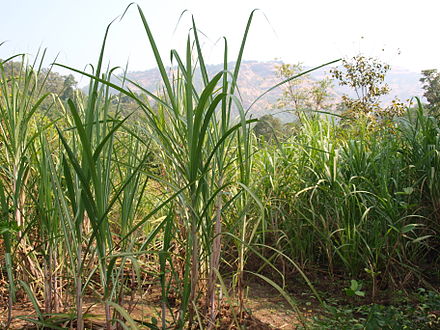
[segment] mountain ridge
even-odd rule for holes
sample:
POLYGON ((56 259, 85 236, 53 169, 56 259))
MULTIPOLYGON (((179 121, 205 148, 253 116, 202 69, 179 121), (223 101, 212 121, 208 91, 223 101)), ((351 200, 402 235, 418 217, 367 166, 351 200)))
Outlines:
MULTIPOLYGON (((276 74, 276 66, 284 63, 280 61, 255 61, 249 60, 241 62, 240 72, 238 82, 238 92, 242 100, 244 108, 247 109, 257 97, 282 80, 276 74)), ((415 96, 422 97, 423 93, 422 87, 420 81, 421 74, 410 71, 403 68, 393 68, 387 73, 386 80, 390 88, 390 93, 381 98, 382 104, 386 105, 390 104, 393 99, 397 97, 404 103, 415 96)), ((156 67, 152 69, 139 71, 131 71, 127 73, 127 77, 136 82, 144 88, 150 91, 155 91, 159 89, 161 79, 159 71, 156 67)), ((254 117, 260 117, 266 114, 272 114, 276 112, 275 104, 282 94, 282 87, 279 87, 265 95, 254 104, 250 112, 254 117)), ((333 85, 330 92, 333 96, 333 102, 338 102, 344 94, 354 97, 354 92, 345 86, 339 86, 337 81, 333 80, 333 85)), ((310 75, 310 81, 316 81, 330 76, 329 71, 332 67, 328 66, 314 71, 310 75)), ((207 65, 208 74, 211 76, 223 70, 223 64, 216 64, 212 65, 207 65)), ((196 87, 200 88, 202 85, 200 73, 196 74, 196 87)), ((229 71, 233 70, 236 62, 228 62, 229 71)), ((128 85, 135 91, 139 91, 136 87, 128 85)), ((304 70, 308 70, 313 68, 304 66, 304 70)))

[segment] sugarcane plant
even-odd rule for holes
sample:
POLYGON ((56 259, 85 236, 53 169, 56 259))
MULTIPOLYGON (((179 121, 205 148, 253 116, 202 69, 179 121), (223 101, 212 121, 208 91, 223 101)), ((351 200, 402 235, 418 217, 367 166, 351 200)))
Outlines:
POLYGON ((36 128, 37 112, 44 108, 50 108, 49 94, 43 89, 45 77, 41 72, 44 56, 44 52, 41 57, 37 55, 34 63, 29 64, 26 57, 22 54, 13 56, 0 62, 0 144, 2 151, 0 155, 0 176, 1 182, 0 197, 2 217, 0 221, 0 230, 5 246, 5 266, 8 276, 9 286, 8 325, 11 319, 11 311, 15 300, 16 284, 15 274, 19 271, 19 279, 26 279, 39 278, 40 270, 32 244, 27 233, 32 228, 32 210, 28 210, 26 205, 33 197, 32 184, 32 167, 31 160, 32 148, 41 133, 50 123, 36 128), (20 258, 13 258, 12 255, 20 255, 20 258), (15 58, 21 61, 15 62, 15 58))

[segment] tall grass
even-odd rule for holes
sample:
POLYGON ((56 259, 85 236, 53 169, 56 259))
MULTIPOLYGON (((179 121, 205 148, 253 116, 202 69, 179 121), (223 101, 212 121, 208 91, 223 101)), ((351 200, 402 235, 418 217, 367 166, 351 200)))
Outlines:
MULTIPOLYGON (((274 144, 257 142, 247 110, 243 109, 238 92, 240 66, 254 13, 248 18, 234 68, 229 67, 229 44, 224 40, 223 70, 216 73, 208 72, 201 45, 201 35, 193 19, 183 55, 171 50, 171 67, 166 67, 144 12, 136 7, 162 79, 162 89, 158 92, 149 91, 124 76, 120 85, 113 83, 114 69, 104 69, 105 46, 111 23, 107 29, 97 64, 90 73, 68 68, 90 78, 88 96, 79 92, 66 102, 43 92, 44 80, 40 75, 41 63, 28 66, 24 61, 16 74, 6 75, 5 65, 14 58, 0 63, 0 114, 1 130, 0 205, 2 217, 0 229, 5 248, 5 268, 9 283, 9 323, 17 289, 25 290, 38 316, 23 317, 41 327, 60 328, 67 325, 79 329, 88 328, 90 303, 84 298, 90 297, 104 309, 104 328, 214 328, 219 326, 222 304, 238 301, 238 308, 230 308, 235 323, 240 327, 245 310, 246 278, 258 278, 275 287, 295 309, 295 303, 285 289, 286 275, 294 269, 319 296, 303 270, 321 268, 331 275, 370 279, 373 299, 381 286, 401 284, 413 275, 421 276, 420 265, 438 252, 438 206, 439 128, 437 120, 426 115, 421 105, 386 128, 372 130, 362 122, 354 123, 351 128, 317 116, 301 116, 301 126, 292 137, 274 144), (135 305, 147 292, 142 284, 147 282, 160 287, 160 319, 142 320, 133 317, 135 305), (132 99, 138 108, 128 115, 111 91, 132 99)), ((291 77, 270 90, 296 77, 291 77)))
POLYGON ((15 300, 14 270, 12 254, 18 253, 22 255, 18 267, 21 271, 23 279, 35 277, 39 275, 38 263, 32 250, 29 236, 25 234, 30 228, 32 224, 32 215, 26 208, 26 204, 32 200, 31 178, 31 149, 39 134, 35 124, 37 119, 36 113, 49 95, 42 92, 41 86, 38 82, 37 77, 40 73, 44 54, 39 61, 30 66, 23 55, 17 55, 0 62, 0 120, 1 124, 0 133, 0 143, 2 150, 0 157, 1 166, 0 170, 1 184, 0 197, 3 216, 1 222, 2 233, 6 252, 5 258, 9 284, 9 309, 8 324, 10 320, 12 304, 15 300), (13 65, 16 58, 22 60, 13 65))
POLYGON ((437 246, 428 240, 438 241, 438 229, 431 220, 437 206, 430 200, 435 199, 435 185, 427 184, 429 175, 436 175, 436 142, 438 132, 435 120, 424 115, 420 104, 418 109, 409 111, 407 116, 396 121, 391 128, 370 131, 361 129, 366 126, 362 122, 355 123, 352 131, 328 120, 303 118, 303 125, 300 132, 284 143, 275 146, 267 145, 262 151, 258 171, 262 173, 261 188, 264 192, 266 208, 272 219, 272 228, 277 234, 275 243, 289 255, 298 259, 302 265, 326 265, 330 274, 343 273, 347 276, 371 279, 373 299, 377 293, 379 285, 399 285, 411 274, 420 276, 416 265, 429 261, 427 253, 437 246), (424 151, 421 144, 427 139, 431 140, 424 151), (426 130, 420 128, 423 124, 429 126, 426 130), (411 154, 417 150, 418 155, 411 154))
MULTIPOLYGON (((209 77, 204 61, 197 28, 193 19, 192 35, 188 36, 186 52, 182 58, 176 51, 172 51, 172 57, 177 66, 172 81, 168 75, 143 11, 138 7, 139 12, 158 65, 165 88, 165 96, 161 99, 157 99, 157 113, 153 112, 149 105, 138 101, 144 113, 149 128, 162 153, 161 158, 168 176, 169 186, 172 192, 178 192, 184 189, 177 197, 174 203, 177 207, 167 221, 178 221, 179 239, 184 244, 181 248, 183 253, 180 297, 182 301, 179 315, 178 326, 183 328, 188 309, 189 313, 189 325, 193 322, 198 304, 200 288, 207 286, 205 303, 210 312, 211 322, 214 322, 218 310, 215 291, 221 252, 221 221, 223 205, 228 202, 222 191, 233 183, 226 181, 228 172, 236 169, 231 161, 231 143, 240 148, 248 139, 250 121, 246 120, 241 104, 234 95, 243 51, 252 16, 248 22, 238 60, 229 82, 227 47, 225 43, 224 71, 209 77), (195 70, 201 73, 203 80, 203 87, 199 92, 195 85, 195 70), (233 102, 241 117, 241 121, 234 122, 231 115, 233 102)), ((248 169, 248 154, 240 155, 236 161, 248 169)))
MULTIPOLYGON (((139 98, 129 90, 121 88, 100 77, 99 73, 93 76, 94 84, 103 83, 136 100, 143 112, 145 132, 133 135, 143 143, 143 137, 150 136, 158 147, 161 162, 167 176, 159 181, 171 196, 175 196, 171 213, 165 219, 165 238, 160 256, 161 272, 165 271, 168 262, 173 272, 171 277, 179 282, 173 286, 181 300, 179 316, 177 321, 178 327, 183 327, 187 320, 191 325, 199 307, 200 293, 207 287, 205 301, 213 323, 219 309, 215 291, 221 253, 221 225, 223 209, 228 200, 223 191, 239 180, 244 188, 239 190, 235 195, 246 196, 248 189, 246 185, 250 172, 249 127, 252 120, 247 120, 238 98, 234 96, 242 55, 252 16, 248 22, 233 74, 228 71, 228 58, 226 41, 224 70, 209 78, 204 61, 197 28, 193 19, 192 35, 188 36, 186 53, 182 58, 176 51, 172 51, 172 58, 176 63, 176 70, 170 78, 161 57, 143 11, 137 7, 164 84, 164 93, 160 98, 131 81, 154 101, 155 107, 139 98), (195 86, 195 69, 202 73, 203 87, 199 92, 195 86), (176 255, 171 255, 170 240, 181 242, 176 255), (235 164, 240 168, 240 177, 226 174, 236 169, 235 164), (234 121, 232 117, 232 109, 238 110, 241 119, 234 121), (234 156, 231 147, 238 151, 238 157, 234 156), (227 179, 235 180, 228 183, 227 179), (193 56, 197 58, 194 64, 193 56)), ((69 158, 82 185, 84 199, 75 212, 79 218, 75 223, 81 223, 85 207, 88 214, 100 210, 96 205, 86 206, 101 194, 99 190, 102 184, 94 170, 95 165, 87 162, 99 160, 99 154, 88 145, 93 140, 91 127, 97 127, 98 118, 93 118, 94 110, 86 110, 85 122, 81 121, 74 105, 71 101, 69 105, 83 150, 82 165, 61 133, 61 137, 69 158), (88 186, 90 178, 96 191, 92 192, 88 186)), ((165 289, 165 279, 162 274, 163 303, 169 308, 167 300, 168 293, 165 289)), ((96 217, 104 225, 105 208, 100 208, 104 215, 96 217)), ((89 106, 94 107, 93 100, 96 91, 92 91, 89 106)), ((98 253, 101 260, 105 258, 104 247, 98 253)), ((100 237, 96 223, 96 230, 95 240, 100 237)), ((247 207, 245 198, 241 203, 241 207, 247 207)), ((163 308, 162 319, 167 319, 163 308)), ((67 171, 64 165, 65 176, 70 177, 67 171)), ((78 238, 82 235, 78 227, 78 238)), ((74 201, 74 193, 69 199, 74 201)), ((240 267, 243 272, 243 261, 240 267)), ((77 255, 83 254, 78 250, 77 255)), ((240 258, 244 258, 242 251, 240 258)))

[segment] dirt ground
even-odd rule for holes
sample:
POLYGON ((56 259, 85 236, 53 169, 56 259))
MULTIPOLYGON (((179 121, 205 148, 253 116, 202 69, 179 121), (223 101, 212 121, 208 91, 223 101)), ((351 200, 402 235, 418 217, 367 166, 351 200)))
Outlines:
MULTIPOLYGON (((297 313, 279 293, 273 288, 267 285, 256 283, 252 283, 248 290, 245 306, 246 312, 243 322, 247 329, 263 330, 266 329, 294 329, 301 323, 297 316, 297 313)), ((160 299, 158 293, 152 290, 145 299, 139 299, 133 309, 132 316, 136 319, 140 319, 149 322, 152 317, 158 318, 160 311, 160 299)), ((35 326, 21 318, 37 318, 36 314, 31 303, 25 299, 22 299, 15 304, 13 312, 13 319, 10 329, 35 329, 35 326)), ((89 322, 87 328, 92 329, 98 329, 102 328, 103 320, 103 312, 101 304, 92 304, 86 301, 85 305, 89 307, 87 312, 89 321, 93 320, 93 324, 89 322)), ((0 330, 5 325, 7 316, 6 300, 2 299, 0 310, 0 330)), ((222 319, 220 328, 228 328, 227 323, 231 323, 233 319, 231 313, 227 310, 223 310, 221 316, 222 319)), ((305 316, 313 312, 313 310, 306 307, 300 307, 305 316)), ((65 322, 66 329, 68 327, 67 322, 65 322)))

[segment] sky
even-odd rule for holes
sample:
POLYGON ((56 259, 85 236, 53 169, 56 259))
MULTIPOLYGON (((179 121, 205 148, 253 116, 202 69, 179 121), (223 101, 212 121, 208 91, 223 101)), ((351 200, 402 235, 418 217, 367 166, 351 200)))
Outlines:
MULTIPOLYGON (((349 57, 360 53, 379 58, 392 66, 418 72, 424 69, 440 68, 440 43, 437 38, 439 30, 437 21, 440 8, 440 1, 434 0, 271 0, 137 0, 137 4, 141 7, 153 33, 163 58, 169 60, 170 49, 176 49, 183 54, 186 41, 191 29, 191 15, 193 15, 198 28, 203 34, 202 41, 206 62, 212 64, 219 64, 222 60, 224 44, 221 37, 228 39, 229 60, 234 60, 238 52, 246 23, 253 9, 258 9, 254 15, 244 55, 245 60, 267 61, 277 59, 290 63, 302 62, 307 66, 319 65, 343 57, 349 57)), ((82 70, 89 64, 96 64, 106 28, 111 21, 122 15, 131 1, 119 0, 0 0, 0 44, 0 58, 4 59, 18 53, 27 53, 31 57, 36 55, 39 49, 47 49, 46 63, 55 61, 82 70)), ((114 66, 128 67, 130 71, 151 69, 155 66, 154 58, 136 6, 132 5, 122 19, 115 20, 111 27, 106 47, 105 63, 114 66)))

